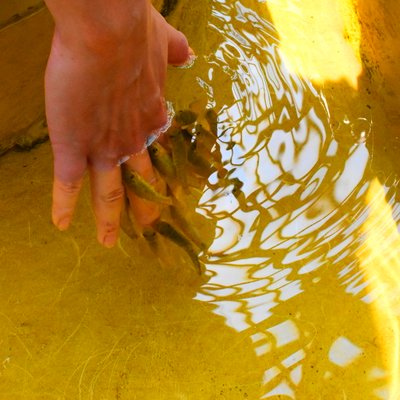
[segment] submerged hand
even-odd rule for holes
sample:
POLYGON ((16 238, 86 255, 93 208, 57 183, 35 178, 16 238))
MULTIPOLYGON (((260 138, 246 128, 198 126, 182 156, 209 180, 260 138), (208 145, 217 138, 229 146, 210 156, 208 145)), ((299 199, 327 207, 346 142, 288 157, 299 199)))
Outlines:
MULTIPOLYGON (((96 28, 93 41, 91 29, 85 25, 79 34, 80 25, 65 27, 55 11, 56 28, 45 78, 46 96, 46 110, 51 142, 54 156, 54 177, 52 217, 55 225, 64 231, 70 224, 85 172, 89 171, 93 203, 96 219, 98 240, 107 247, 113 246, 117 240, 124 193, 118 161, 123 157, 141 151, 149 134, 163 126, 168 121, 163 97, 167 64, 183 64, 190 58, 190 51, 185 36, 169 25, 159 13, 146 2, 129 26, 124 20, 118 33, 97 35, 96 28)), ((146 151, 128 161, 130 167, 143 172, 150 181, 154 173, 146 151)), ((150 222, 157 217, 157 209, 149 205, 137 204, 141 209, 142 223, 150 222)), ((49 0, 49 8, 55 5, 49 0)), ((119 19, 127 19, 122 14, 119 19)))

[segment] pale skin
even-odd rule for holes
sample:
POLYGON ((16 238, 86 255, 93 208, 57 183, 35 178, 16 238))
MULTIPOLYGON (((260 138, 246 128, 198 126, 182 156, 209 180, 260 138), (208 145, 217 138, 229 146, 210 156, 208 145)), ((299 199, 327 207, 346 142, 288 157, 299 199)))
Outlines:
MULTIPOLYGON (((84 176, 88 171, 90 180, 93 207, 96 219, 98 241, 106 247, 113 247, 118 239, 120 215, 124 200, 124 192, 118 160, 127 155, 132 155, 125 164, 139 172, 150 182, 156 177, 146 150, 141 153, 147 136, 165 124, 167 117, 164 101, 164 89, 167 64, 181 65, 187 62, 192 52, 184 35, 173 28, 164 19, 151 5, 150 0, 46 0, 47 5, 55 20, 55 32, 45 78, 46 112, 54 158, 54 174, 52 220, 60 230, 65 230, 70 225, 84 176)), ((142 225, 149 224, 159 217, 159 208, 128 193, 135 216, 142 225)))

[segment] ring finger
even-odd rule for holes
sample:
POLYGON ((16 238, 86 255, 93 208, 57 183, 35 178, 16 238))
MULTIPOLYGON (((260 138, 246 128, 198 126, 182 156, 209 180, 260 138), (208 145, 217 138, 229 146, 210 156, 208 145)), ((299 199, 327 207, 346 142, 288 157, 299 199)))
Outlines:
MULTIPOLYGON (((135 218, 139 225, 144 226, 149 225, 155 221, 160 215, 160 209, 158 205, 149 201, 139 197, 127 189, 127 193, 132 211, 135 218)), ((151 160, 147 150, 146 151, 132 155, 125 164, 131 169, 137 172, 148 182, 153 185, 157 182, 157 178, 151 162, 151 160)))

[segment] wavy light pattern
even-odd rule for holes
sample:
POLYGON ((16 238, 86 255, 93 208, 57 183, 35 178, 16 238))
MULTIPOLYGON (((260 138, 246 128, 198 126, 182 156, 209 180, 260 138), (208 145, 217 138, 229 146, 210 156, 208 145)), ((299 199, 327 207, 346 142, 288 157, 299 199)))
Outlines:
MULTIPOLYGON (((228 78, 233 99, 232 104, 222 104, 219 115, 219 146, 229 179, 219 179, 216 173, 209 178, 210 185, 205 189, 197 211, 216 222, 215 239, 210 248, 211 255, 206 263, 210 278, 197 295, 196 299, 214 304, 215 313, 224 317, 228 326, 240 332, 246 331, 253 342, 255 354, 264 359, 263 398, 315 398, 315 384, 322 398, 328 398, 339 386, 343 388, 343 398, 361 385, 366 396, 374 394, 378 398, 393 398, 398 389, 394 378, 387 387, 384 370, 398 371, 398 357, 386 360, 385 349, 366 344, 366 337, 372 334, 368 316, 371 301, 382 307, 388 301, 383 297, 371 297, 377 286, 371 282, 382 277, 371 272, 374 268, 373 236, 368 237, 371 210, 365 195, 376 187, 371 170, 371 157, 367 141, 371 132, 371 125, 365 116, 344 117, 337 126, 333 122, 329 105, 322 92, 306 80, 289 71, 282 60, 277 31, 255 6, 247 6, 245 2, 214 0, 210 25, 223 38, 218 48, 207 60, 212 71, 203 86, 211 88, 217 76, 228 78), (362 333, 354 324, 353 315, 360 311, 360 323, 366 326, 362 333), (243 184, 240 193, 234 192, 234 179, 239 179, 243 184), (369 259, 362 258, 367 250, 369 259), (247 29, 250 20, 253 29, 247 29)), ((384 317, 386 323, 394 323, 389 310, 384 317)), ((215 104, 212 90, 208 90, 209 104, 215 104)), ((397 332, 390 337, 397 344, 397 332)))
MULTIPOLYGON (((375 178, 371 184, 366 197, 370 210, 369 216, 361 228, 366 238, 364 242, 357 252, 361 267, 364 271, 374 295, 374 300, 371 305, 377 326, 385 328, 383 334, 377 339, 381 341, 381 346, 385 349, 386 361, 390 375, 388 379, 389 383, 388 398, 397 399, 400 395, 400 366, 399 361, 400 351, 400 237, 397 226, 392 216, 392 210, 385 198, 385 189, 375 178)), ((396 213, 398 214, 399 208, 397 204, 396 213)))

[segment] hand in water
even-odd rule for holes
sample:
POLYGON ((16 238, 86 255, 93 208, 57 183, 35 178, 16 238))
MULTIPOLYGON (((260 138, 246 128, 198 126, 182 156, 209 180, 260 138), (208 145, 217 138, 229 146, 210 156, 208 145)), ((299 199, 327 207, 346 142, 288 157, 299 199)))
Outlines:
MULTIPOLYGON (((109 248, 118 240, 119 220, 124 197, 119 160, 125 156, 137 153, 143 149, 147 136, 167 123, 167 115, 163 96, 167 64, 181 65, 189 60, 191 53, 185 36, 170 26, 154 8, 148 5, 138 19, 132 22, 132 28, 118 36, 118 40, 110 39, 106 36, 91 42, 79 41, 79 33, 74 35, 74 27, 58 29, 57 23, 45 77, 47 118, 54 157, 54 179, 52 216, 54 224, 61 230, 67 229, 71 221, 85 172, 89 172, 93 203, 96 219, 98 241, 109 248)), ((129 167, 141 173, 149 181, 154 180, 154 172, 147 151, 130 157, 127 163, 129 167)), ((156 206, 131 197, 141 224, 152 223, 158 216, 158 210, 156 206)))

